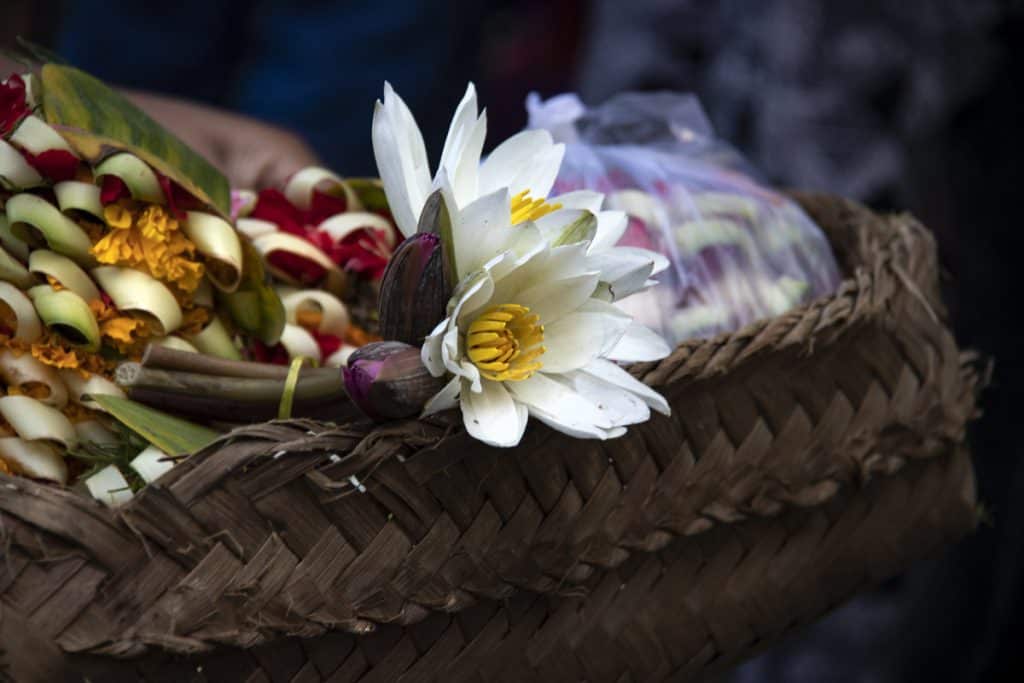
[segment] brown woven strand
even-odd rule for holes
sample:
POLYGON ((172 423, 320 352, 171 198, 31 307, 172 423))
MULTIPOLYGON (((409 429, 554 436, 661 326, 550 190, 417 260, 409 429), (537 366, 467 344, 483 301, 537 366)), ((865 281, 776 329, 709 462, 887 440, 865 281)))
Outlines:
POLYGON ((561 598, 522 592, 505 601, 483 601, 456 615, 436 612, 416 626, 385 626, 368 636, 332 633, 308 639, 287 638, 249 649, 224 648, 214 653, 184 657, 159 652, 121 664, 102 657, 75 656, 76 674, 98 683, 109 681, 181 682, 264 681, 391 681, 498 682, 548 681, 601 683, 623 681, 687 681, 711 677, 810 621, 858 590, 893 575, 910 560, 925 556, 969 531, 975 520, 969 460, 963 450, 930 463, 913 463, 894 476, 878 478, 863 490, 844 490, 820 507, 790 510, 775 519, 753 519, 739 524, 718 526, 707 534, 674 540, 658 553, 640 555, 586 584, 589 598, 561 598))
MULTIPOLYGON (((589 605, 602 581, 679 547, 702 547, 708 538, 760 527, 789 547, 809 519, 835 507, 837 519, 864 499, 856 494, 869 481, 902 481, 911 473, 929 484, 918 504, 937 534, 955 537, 967 527, 968 491, 953 510, 940 495, 966 483, 970 466, 947 464, 972 416, 977 379, 940 321, 934 246, 926 232, 909 217, 880 218, 849 202, 808 196, 803 202, 826 228, 850 277, 835 296, 727 336, 682 345, 668 360, 633 370, 666 393, 674 408, 673 418, 657 418, 612 443, 580 442, 535 426, 515 451, 490 450, 469 439, 451 414, 426 422, 332 427, 298 420, 243 429, 176 468, 115 515, 74 494, 4 477, 0 485, 0 626, 5 646, 10 632, 59 669, 64 652, 159 658, 158 650, 194 654, 233 645, 251 648, 248 659, 285 635, 314 639, 340 638, 332 630, 350 631, 359 649, 397 630, 413 637, 440 619, 463 621, 506 600, 589 605), (930 478, 943 471, 945 490, 930 478)), ((893 571, 917 553, 893 540, 907 533, 875 521, 869 527, 893 571)), ((38 662, 11 646, 0 664, 29 676, 38 662)), ((747 643, 714 636, 718 659, 731 662, 747 643)), ((732 621, 713 600, 694 607, 700 619, 732 621)), ((769 615, 775 622, 798 613, 791 594, 769 615)), ((491 631, 474 636, 507 650, 511 635, 491 631)), ((407 656, 432 660, 435 672, 452 663, 415 647, 407 656)), ((833 602, 812 591, 807 603, 819 612, 833 602)), ((808 564, 803 578, 815 582, 829 567, 808 564)), ((895 498, 887 503, 900 515, 909 502, 895 498)), ((750 587, 743 600, 767 598, 750 587)), ((371 671, 367 680, 393 680, 371 671)))

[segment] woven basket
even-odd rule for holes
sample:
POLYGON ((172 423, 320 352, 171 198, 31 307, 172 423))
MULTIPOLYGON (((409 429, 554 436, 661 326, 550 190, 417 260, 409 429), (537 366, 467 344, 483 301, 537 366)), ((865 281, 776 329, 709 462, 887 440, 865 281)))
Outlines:
POLYGON ((13 680, 168 681, 683 681, 712 675, 972 529, 976 520, 972 469, 963 441, 980 380, 941 320, 935 246, 927 231, 908 216, 880 217, 849 201, 802 195, 801 202, 827 231, 847 277, 836 295, 730 335, 683 344, 664 362, 633 367, 633 372, 665 393, 674 410, 610 442, 574 440, 532 423, 521 446, 512 451, 487 448, 466 435, 456 414, 380 426, 287 421, 242 428, 178 466, 115 513, 72 492, 0 476, 0 672, 13 680))

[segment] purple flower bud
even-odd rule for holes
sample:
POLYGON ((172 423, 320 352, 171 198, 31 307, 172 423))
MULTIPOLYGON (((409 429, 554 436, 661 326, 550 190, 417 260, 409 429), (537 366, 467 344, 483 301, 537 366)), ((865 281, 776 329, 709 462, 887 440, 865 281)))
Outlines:
POLYGON ((428 201, 421 217, 421 230, 404 241, 396 248, 382 278, 379 305, 380 332, 384 338, 418 345, 445 316, 447 304, 452 292, 453 282, 452 267, 446 254, 443 242, 445 232, 428 229, 438 223, 443 226, 447 213, 439 192, 435 193, 428 201))
POLYGON ((372 419, 380 421, 412 417, 419 413, 427 401, 443 387, 443 378, 433 378, 422 363, 419 349, 401 342, 386 341, 370 343, 356 350, 348 360, 348 366, 342 369, 346 390, 353 403, 372 419))

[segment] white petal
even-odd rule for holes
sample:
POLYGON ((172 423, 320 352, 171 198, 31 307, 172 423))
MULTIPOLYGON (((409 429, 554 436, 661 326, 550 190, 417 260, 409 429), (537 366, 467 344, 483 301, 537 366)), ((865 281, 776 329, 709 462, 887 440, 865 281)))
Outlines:
POLYGON ((453 208, 466 205, 476 197, 478 171, 483 144, 486 133, 486 114, 479 116, 475 88, 471 82, 453 117, 441 156, 439 172, 446 172, 453 185, 453 193, 456 203, 453 208))
POLYGON ((456 286, 456 304, 450 308, 449 317, 455 321, 457 326, 461 327, 467 325, 480 309, 492 301, 495 287, 493 280, 489 271, 485 269, 456 286), (458 291, 463 288, 463 283, 465 283, 464 291, 458 291))
POLYGON ((453 222, 453 238, 455 249, 455 260, 459 279, 482 267, 485 262, 504 251, 515 235, 515 228, 511 227, 510 200, 507 188, 502 188, 477 199, 459 211, 457 217, 453 222))
POLYGON ((526 380, 519 382, 506 382, 508 389, 516 400, 526 405, 530 414, 553 428, 575 437, 605 439, 622 434, 625 430, 617 429, 611 422, 608 415, 604 413, 585 397, 569 387, 543 374, 538 373, 526 380))
POLYGON ((598 313, 586 313, 577 311, 569 314, 554 323, 545 326, 544 337, 545 354, 539 359, 543 364, 543 373, 562 373, 582 368, 616 345, 630 324, 629 319, 616 315, 606 315, 598 313))
POLYGON ((478 196, 478 178, 479 168, 487 127, 487 116, 485 110, 470 130, 460 152, 460 156, 454 170, 454 194, 457 207, 465 206, 478 196))
POLYGON ((588 190, 577 190, 552 197, 549 202, 560 204, 565 208, 586 210, 596 214, 600 217, 600 210, 604 200, 604 196, 602 193, 588 190))
POLYGON ((563 208, 550 213, 534 221, 541 234, 546 241, 551 242, 560 237, 565 228, 588 213, 585 209, 563 208))
POLYGON ((595 376, 581 371, 574 371, 562 376, 576 391, 588 397, 600 410, 608 415, 611 422, 618 426, 637 424, 647 421, 650 417, 650 408, 642 398, 615 385, 607 383, 595 376))
POLYGON ((407 237, 415 232, 417 221, 430 188, 430 177, 425 147, 422 136, 409 108, 386 82, 384 102, 376 102, 371 130, 375 157, 392 213, 400 230, 407 237))
POLYGON ((470 435, 490 445, 501 447, 512 447, 518 444, 524 432, 527 420, 527 412, 524 407, 518 406, 501 382, 484 381, 481 392, 469 391, 464 384, 461 394, 461 404, 465 426, 470 435))
POLYGON ((564 152, 564 144, 554 144, 549 131, 534 129, 521 132, 502 142, 480 166, 479 190, 482 195, 506 186, 513 196, 527 189, 534 198, 545 198, 550 191, 559 170, 564 152))
POLYGON ((671 352, 671 348, 663 338, 652 330, 637 323, 632 323, 616 346, 606 355, 607 359, 628 362, 638 362, 659 360, 665 357, 671 352))
POLYGON ((645 250, 630 250, 618 247, 595 253, 592 249, 588 257, 588 266, 600 272, 600 281, 609 284, 612 296, 616 299, 622 299, 644 288, 653 270, 654 264, 651 257, 653 253, 645 250))
POLYGON ((560 247, 548 248, 541 239, 539 244, 525 256, 517 260, 513 267, 499 277, 495 275, 495 289, 492 298, 495 302, 514 302, 518 294, 533 284, 541 282, 546 278, 563 278, 588 273, 586 254, 586 244, 577 244, 560 247))
POLYGON ((613 247, 622 237, 628 226, 628 217, 626 213, 621 211, 602 211, 597 213, 598 224, 592 247, 592 251, 601 251, 613 247))
POLYGON ((439 377, 445 374, 446 370, 442 354, 442 345, 445 332, 452 319, 446 318, 437 325, 431 333, 425 340, 421 350, 421 360, 432 376, 439 377))
POLYGON ((527 307, 539 316, 541 324, 546 325, 552 324, 567 314, 579 308, 593 293, 598 281, 598 273, 585 273, 573 277, 557 280, 540 280, 539 284, 524 290, 514 296, 514 302, 527 307))
POLYGON ((423 409, 420 417, 423 417, 447 410, 458 405, 458 398, 462 381, 459 377, 455 377, 436 394, 428 400, 423 409))
POLYGON ((666 399, 649 386, 633 377, 630 373, 613 362, 602 359, 598 359, 582 369, 581 372, 589 374, 638 396, 653 409, 665 415, 671 415, 671 410, 666 399))

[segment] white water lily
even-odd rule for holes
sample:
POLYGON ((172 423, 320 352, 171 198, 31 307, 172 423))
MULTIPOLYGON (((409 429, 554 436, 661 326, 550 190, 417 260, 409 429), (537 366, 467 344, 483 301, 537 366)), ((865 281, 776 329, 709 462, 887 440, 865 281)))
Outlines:
POLYGON ((512 447, 519 443, 530 415, 554 428, 576 437, 606 439, 623 435, 626 426, 648 420, 651 408, 668 415, 670 411, 665 399, 612 361, 636 359, 628 356, 664 357, 670 349, 657 335, 627 337, 633 320, 615 306, 592 297, 601 275, 591 268, 588 253, 592 246, 588 240, 552 248, 534 225, 519 227, 514 247, 493 258, 460 283, 449 307, 449 315, 425 340, 421 359, 434 377, 452 373, 453 379, 425 406, 425 415, 460 405, 468 433, 493 446, 512 447))
POLYGON ((373 121, 373 144, 378 167, 393 216, 405 237, 414 234, 426 200, 436 189, 442 192, 451 217, 457 278, 461 278, 478 269, 484 262, 508 249, 516 239, 515 227, 534 222, 547 243, 556 243, 567 227, 594 216, 587 237, 591 243, 588 254, 590 264, 600 275, 604 298, 613 302, 654 284, 650 277, 669 266, 663 255, 643 249, 615 246, 627 228, 627 215, 620 211, 601 211, 604 195, 591 191, 576 191, 549 198, 564 155, 564 144, 555 143, 548 131, 541 129, 526 130, 505 140, 481 163, 481 156, 486 130, 486 112, 479 113, 474 85, 470 84, 452 119, 436 174, 431 178, 423 137, 406 103, 386 84, 383 102, 377 101, 373 121))

